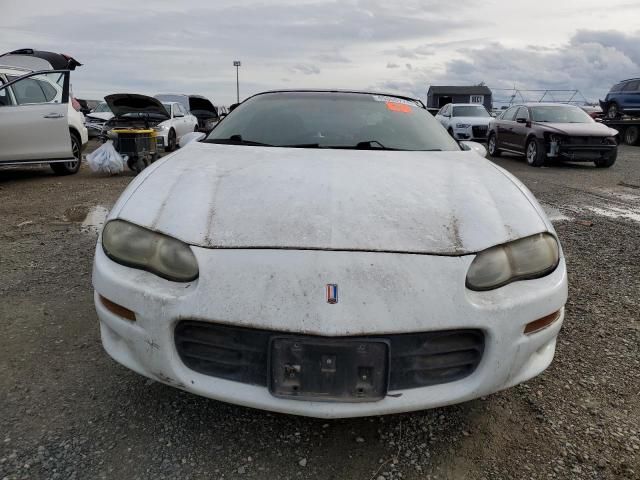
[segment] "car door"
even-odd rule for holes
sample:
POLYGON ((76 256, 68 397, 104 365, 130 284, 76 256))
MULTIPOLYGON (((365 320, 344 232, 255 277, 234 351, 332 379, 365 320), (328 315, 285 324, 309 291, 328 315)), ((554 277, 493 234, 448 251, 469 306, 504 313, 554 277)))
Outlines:
POLYGON ((69 71, 53 70, 31 73, 8 82, 0 87, 0 159, 1 163, 72 158, 71 141, 68 123, 69 71), (58 85, 60 89, 48 88, 44 85, 58 85))
POLYGON ((517 111, 515 117, 515 122, 510 133, 513 147, 516 151, 524 152, 525 150, 526 139, 531 127, 529 109, 525 106, 521 106, 517 111))
POLYGON ((513 130, 515 122, 515 116, 520 106, 512 106, 503 113, 497 123, 497 147, 513 150, 514 149, 513 140, 513 130))

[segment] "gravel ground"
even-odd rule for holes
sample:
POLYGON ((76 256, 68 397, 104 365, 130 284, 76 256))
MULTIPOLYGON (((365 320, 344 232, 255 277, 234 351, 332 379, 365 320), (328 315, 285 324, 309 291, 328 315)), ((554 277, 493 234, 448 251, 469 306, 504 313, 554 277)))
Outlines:
POLYGON ((521 158, 505 157, 493 160, 518 176, 537 196, 552 216, 569 262, 570 287, 567 314, 553 365, 542 375, 515 388, 460 405, 409 414, 346 420, 326 421, 268 413, 205 399, 150 381, 114 363, 102 350, 93 306, 90 276, 96 232, 82 222, 95 206, 110 207, 133 175, 109 177, 93 174, 84 166, 78 175, 57 178, 42 168, 0 170, 0 326, 0 478, 15 479, 170 479, 208 478, 357 479, 601 479, 640 478, 640 355, 640 148, 622 146, 617 164, 608 171, 578 164, 532 169, 521 158))

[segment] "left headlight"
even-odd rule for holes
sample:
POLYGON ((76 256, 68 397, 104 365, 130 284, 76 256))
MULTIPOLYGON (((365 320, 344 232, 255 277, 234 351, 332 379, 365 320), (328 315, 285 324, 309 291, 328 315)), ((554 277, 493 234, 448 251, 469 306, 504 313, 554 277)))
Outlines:
POLYGON ((179 240, 144 228, 122 220, 111 220, 105 226, 102 233, 102 246, 105 253, 112 260, 123 265, 148 271, 166 279, 179 282, 188 282, 196 279, 199 273, 197 261, 189 245, 179 240))
POLYGON ((559 247, 556 238, 548 233, 542 233, 514 241, 507 244, 492 247, 477 254, 471 265, 467 274, 466 283, 467 288, 478 291, 491 290, 500 287, 517 280, 530 279, 544 276, 555 270, 559 262, 559 247))
POLYGON ((457 123, 459 124, 456 124, 456 128, 466 128, 470 127, 470 124, 461 123, 457 123))

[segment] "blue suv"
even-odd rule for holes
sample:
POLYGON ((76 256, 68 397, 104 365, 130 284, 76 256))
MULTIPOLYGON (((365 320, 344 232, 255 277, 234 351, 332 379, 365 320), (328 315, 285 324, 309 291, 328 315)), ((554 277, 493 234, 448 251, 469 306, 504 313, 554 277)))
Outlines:
POLYGON ((640 114, 640 78, 635 78, 622 81, 612 87, 606 96, 604 101, 600 100, 600 104, 604 114, 607 118, 612 119, 620 117, 622 113, 629 114, 640 114))

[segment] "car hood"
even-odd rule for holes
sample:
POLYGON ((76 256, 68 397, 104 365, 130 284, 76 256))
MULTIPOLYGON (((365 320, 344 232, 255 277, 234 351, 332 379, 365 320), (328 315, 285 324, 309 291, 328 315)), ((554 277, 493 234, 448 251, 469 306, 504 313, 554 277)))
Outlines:
POLYGON ((217 112, 213 104, 207 99, 203 97, 191 96, 190 95, 189 100, 190 112, 194 115, 198 117, 202 116, 206 118, 213 116, 217 116, 217 112))
POLYGON ((617 131, 602 124, 597 122, 589 123, 558 123, 534 122, 534 124, 548 131, 569 136, 613 136, 617 135, 617 131))
POLYGON ((266 248, 377 251, 457 255, 480 251, 491 246, 552 229, 534 198, 517 180, 474 152, 411 152, 298 149, 219 145, 194 142, 150 167, 134 180, 113 208, 109 218, 120 218, 179 239, 193 245, 209 248, 266 248))
POLYGON ((488 125, 492 118, 493 117, 452 117, 450 122, 454 124, 457 123, 463 123, 473 125, 488 125))
POLYGON ((104 98, 114 116, 121 116, 126 114, 139 113, 151 114, 169 119, 169 114, 163 105, 158 99, 144 95, 139 94, 122 93, 109 95, 104 98))

